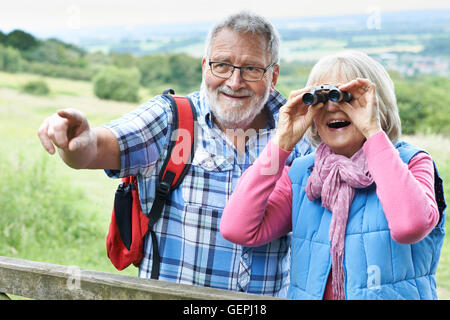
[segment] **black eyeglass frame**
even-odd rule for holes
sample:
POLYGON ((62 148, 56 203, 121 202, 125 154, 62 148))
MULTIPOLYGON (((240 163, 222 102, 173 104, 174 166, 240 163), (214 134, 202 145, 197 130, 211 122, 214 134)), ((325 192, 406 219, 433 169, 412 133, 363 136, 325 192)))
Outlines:
POLYGON ((208 64, 210 68, 212 74, 217 77, 223 79, 230 79, 233 74, 236 68, 240 70, 240 76, 244 81, 253 82, 261 81, 268 70, 272 67, 278 63, 274 62, 269 65, 265 68, 257 67, 251 67, 257 69, 264 71, 263 72, 260 79, 254 80, 248 80, 243 78, 242 75, 242 68, 247 68, 251 66, 236 66, 225 62, 213 61, 209 61, 208 64), (230 76, 226 77, 221 76, 217 75, 213 72, 212 64, 216 64, 214 63, 219 63, 228 65, 229 66, 233 67, 230 76))

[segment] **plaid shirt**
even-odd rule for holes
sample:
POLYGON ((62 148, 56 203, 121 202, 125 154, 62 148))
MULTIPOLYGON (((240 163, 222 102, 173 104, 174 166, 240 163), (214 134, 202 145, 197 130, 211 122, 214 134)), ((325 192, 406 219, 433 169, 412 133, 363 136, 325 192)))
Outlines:
MULTIPOLYGON (((284 236, 264 246, 250 248, 232 243, 224 239, 218 230, 223 209, 237 182, 243 171, 254 162, 269 140, 275 126, 279 109, 287 100, 275 90, 270 96, 265 106, 268 117, 267 128, 250 137, 245 146, 245 154, 240 154, 226 136, 213 121, 209 106, 204 94, 196 92, 189 95, 197 112, 197 122, 195 127, 196 141, 196 149, 191 166, 180 187, 174 190, 166 203, 162 216, 155 226, 161 258, 160 273, 160 280, 284 297, 289 283, 290 247, 290 235, 284 236)), ((153 202, 160 169, 166 156, 166 151, 171 131, 172 115, 168 100, 162 96, 157 96, 126 115, 105 125, 115 134, 119 142, 121 154, 121 170, 105 170, 108 176, 118 178, 133 175, 137 176, 143 213, 149 213, 153 202)), ((144 257, 139 270, 139 277, 150 278, 152 262, 152 247, 151 237, 146 237, 144 257)), ((291 162, 294 158, 311 152, 312 148, 307 140, 301 140, 287 162, 291 162)))

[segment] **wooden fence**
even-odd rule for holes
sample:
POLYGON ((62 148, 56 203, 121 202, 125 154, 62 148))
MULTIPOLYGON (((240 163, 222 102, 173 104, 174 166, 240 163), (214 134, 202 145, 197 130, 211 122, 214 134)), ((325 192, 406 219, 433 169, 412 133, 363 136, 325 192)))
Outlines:
POLYGON ((9 299, 8 294, 34 299, 53 300, 68 300, 75 299, 79 300, 92 299, 96 300, 111 299, 121 300, 125 299, 138 300, 223 300, 248 300, 277 299, 271 297, 237 292, 168 282, 107 273, 81 269, 77 267, 64 266, 0 256, 0 300, 9 299))

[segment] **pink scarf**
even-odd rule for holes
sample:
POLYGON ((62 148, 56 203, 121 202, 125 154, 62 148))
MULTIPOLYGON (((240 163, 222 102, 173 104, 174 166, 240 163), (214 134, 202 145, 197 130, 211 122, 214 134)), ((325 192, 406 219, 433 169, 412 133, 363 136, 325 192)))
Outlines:
POLYGON ((343 268, 343 264, 345 237, 349 209, 354 197, 354 188, 363 188, 372 184, 373 180, 368 170, 366 159, 362 148, 350 158, 333 153, 329 147, 322 142, 317 149, 315 158, 314 167, 305 188, 306 194, 309 200, 321 198, 322 206, 332 212, 332 217, 329 232, 329 240, 331 244, 332 272, 332 283, 334 299, 341 300, 345 299, 345 293, 344 289, 345 281, 345 274, 343 268))

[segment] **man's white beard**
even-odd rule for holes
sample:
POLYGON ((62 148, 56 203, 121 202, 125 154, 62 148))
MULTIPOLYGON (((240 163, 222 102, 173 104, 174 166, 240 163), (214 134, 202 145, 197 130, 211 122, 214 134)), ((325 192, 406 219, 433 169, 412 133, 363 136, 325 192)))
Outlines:
POLYGON ((228 86, 222 85, 218 87, 212 92, 207 88, 204 80, 202 80, 201 89, 204 91, 210 106, 211 110, 216 122, 227 129, 247 129, 255 118, 262 110, 270 94, 271 85, 268 85, 264 95, 260 97, 256 96, 254 92, 246 89, 242 89, 238 91, 234 91, 230 88, 228 86), (252 97, 249 103, 242 101, 229 102, 225 107, 218 100, 219 92, 223 92, 227 94, 242 95, 247 95, 252 97))

